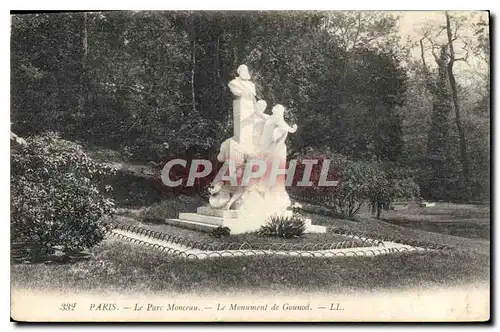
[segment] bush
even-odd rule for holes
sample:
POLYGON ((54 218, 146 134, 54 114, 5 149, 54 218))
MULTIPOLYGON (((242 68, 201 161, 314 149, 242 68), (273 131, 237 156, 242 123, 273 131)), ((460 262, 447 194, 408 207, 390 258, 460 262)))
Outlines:
POLYGON ((230 236, 230 230, 228 227, 224 227, 220 226, 212 230, 211 235, 217 238, 227 237, 230 236))
POLYGON ((258 233, 261 235, 268 236, 287 238, 298 237, 304 234, 305 228, 305 222, 302 218, 294 217, 273 216, 267 224, 262 226, 261 227, 258 233))
POLYGON ((49 253, 53 251, 54 246, 62 246, 65 252, 75 251, 94 246, 104 238, 107 228, 106 217, 114 214, 114 202, 105 195, 112 188, 102 184, 114 172, 109 168, 90 159, 77 144, 61 139, 55 133, 28 138, 24 141, 12 140, 11 159, 11 240, 32 243, 36 250, 49 253))
MULTIPOLYGON (((308 187, 294 187, 295 192, 301 200, 330 208, 336 217, 352 219, 364 203, 374 203, 378 206, 387 206, 395 198, 409 198, 418 195, 418 187, 408 173, 402 170, 380 162, 352 161, 338 154, 313 152, 306 155, 301 159, 316 159, 320 161, 313 167, 311 178, 313 185, 308 187), (339 181, 336 186, 318 186, 322 165, 325 159, 330 160, 329 170, 327 179, 339 181)), ((297 179, 301 179, 303 169, 299 169, 297 179)))
POLYGON ((377 213, 377 217, 379 220, 382 209, 388 210, 390 206, 395 199, 408 199, 418 197, 420 192, 419 188, 411 176, 406 170, 400 168, 396 168, 387 168, 377 177, 377 181, 373 185, 371 191, 371 199, 372 213, 377 213))
POLYGON ((300 196, 303 200, 326 206, 331 209, 335 216, 341 218, 352 218, 359 210, 363 203, 371 199, 373 189, 378 181, 380 174, 379 170, 367 163, 350 160, 343 156, 337 154, 312 152, 304 156, 302 159, 314 159, 319 160, 318 164, 314 166, 311 175, 312 186, 306 187, 297 187, 300 196), (331 181, 338 181, 337 186, 318 186, 322 165, 326 159, 330 160, 329 170, 327 179, 331 181))

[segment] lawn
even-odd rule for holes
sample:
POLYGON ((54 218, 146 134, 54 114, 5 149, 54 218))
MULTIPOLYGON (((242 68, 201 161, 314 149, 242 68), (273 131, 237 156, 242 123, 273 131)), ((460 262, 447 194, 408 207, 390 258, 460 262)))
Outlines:
POLYGON ((117 224, 124 227, 131 226, 135 226, 144 229, 171 235, 194 242, 207 245, 209 249, 224 248, 237 248, 241 246, 247 249, 281 249, 310 250, 315 246, 320 246, 345 247, 359 247, 378 246, 379 242, 365 241, 351 238, 341 235, 328 232, 326 233, 307 233, 299 237, 289 238, 271 237, 260 235, 256 232, 252 232, 241 234, 237 234, 218 238, 208 233, 200 232, 168 225, 162 222, 157 222, 141 220, 134 218, 119 216, 116 218, 117 224))
POLYGON ((382 220, 398 225, 419 229, 431 232, 440 233, 469 238, 482 239, 490 239, 490 210, 489 205, 473 205, 463 204, 437 203, 436 206, 424 208, 409 209, 405 208, 389 211, 382 215, 382 220))
POLYGON ((224 258, 218 258, 207 260, 190 260, 169 256, 159 251, 116 239, 111 237, 92 250, 87 257, 79 257, 71 263, 61 263, 13 264, 11 270, 12 287, 42 291, 51 290, 78 292, 82 291, 107 292, 138 292, 142 294, 180 292, 195 292, 200 293, 250 291, 266 291, 282 293, 327 291, 332 292, 346 292, 364 290, 374 291, 384 289, 415 287, 430 287, 438 285, 461 285, 471 283, 487 283, 489 276, 489 256, 477 253, 437 252, 405 254, 397 254, 389 256, 318 258, 267 256, 224 258))
MULTIPOLYGON (((359 214, 355 221, 335 218, 328 214, 327 209, 309 204, 301 203, 306 207, 301 213, 311 219, 313 224, 323 225, 329 228, 340 228, 371 233, 381 238, 401 238, 410 241, 419 241, 431 243, 445 244, 468 250, 479 250, 484 253, 489 252, 489 237, 490 233, 489 206, 485 205, 474 205, 439 203, 434 207, 425 208, 384 211, 382 215, 382 221, 373 219, 366 210, 359 214)), ((165 233, 174 234, 192 241, 220 243, 254 243, 257 248, 260 242, 303 244, 318 242, 328 243, 347 240, 334 234, 309 234, 301 238, 293 239, 266 239, 255 234, 233 235, 229 238, 217 239, 207 234, 165 225, 162 221, 165 218, 176 218, 179 212, 188 211, 195 212, 195 206, 199 206, 201 202, 190 199, 194 201, 178 200, 164 201, 139 210, 122 210, 121 214, 125 217, 121 222, 165 233)))
MULTIPOLYGON (((403 227, 361 215, 357 221, 342 220, 310 213, 314 223, 377 234, 381 237, 398 236, 405 238, 454 246, 458 250, 417 253, 394 254, 386 256, 317 258, 269 256, 215 258, 206 260, 189 260, 170 256, 157 250, 110 237, 86 253, 70 256, 39 257, 28 263, 14 252, 11 268, 12 286, 17 288, 107 292, 112 291, 152 293, 165 292, 197 292, 270 291, 279 293, 324 291, 343 292, 414 287, 429 287, 439 285, 458 285, 489 282, 490 256, 489 240, 468 238, 424 231, 416 228, 403 227)), ((148 223, 122 217, 120 222, 136 225, 158 231, 175 234, 194 241, 207 240, 218 243, 226 241, 256 241, 257 234, 236 235, 226 239, 218 239, 207 234, 161 224, 148 223)), ((292 239, 291 242, 338 241, 339 237, 334 234, 313 234, 301 239, 292 239)), ((276 241, 291 241, 282 239, 276 241)))
POLYGON ((381 238, 399 238, 417 241, 449 245, 461 250, 477 251, 487 255, 490 251, 490 229, 489 206, 482 205, 449 204, 443 203, 433 207, 410 210, 398 210, 384 211, 381 216, 381 220, 376 220, 366 210, 356 216, 355 220, 344 220, 321 214, 308 213, 307 216, 311 218, 313 223, 326 226, 376 234, 381 238), (463 230, 463 222, 474 224, 463 230), (432 224, 426 228, 425 223, 432 224))

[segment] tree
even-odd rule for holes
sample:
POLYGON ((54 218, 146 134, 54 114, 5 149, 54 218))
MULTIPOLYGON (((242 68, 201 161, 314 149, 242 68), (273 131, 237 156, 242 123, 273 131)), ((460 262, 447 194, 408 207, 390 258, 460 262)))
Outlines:
POLYGON ((422 59, 425 70, 428 76, 428 81, 427 85, 433 96, 433 103, 430 127, 428 133, 427 153, 426 160, 427 171, 424 178, 426 192, 434 199, 442 199, 447 197, 447 191, 451 189, 453 178, 449 165, 450 165, 451 153, 449 115, 451 111, 451 103, 447 85, 447 52, 445 44, 441 46, 439 56, 432 50, 438 69, 437 77, 434 79, 429 74, 423 53, 423 45, 421 39, 422 55, 422 59))
MULTIPOLYGON (((457 84, 453 70, 454 64, 458 61, 467 61, 468 55, 467 43, 462 47, 466 50, 466 54, 462 57, 458 58, 455 52, 454 43, 459 37, 458 32, 460 28, 460 23, 455 21, 455 30, 452 31, 449 12, 446 12, 446 30, 448 43, 449 57, 447 68, 448 77, 451 88, 454 108, 455 112, 455 119, 456 127, 458 132, 460 148, 460 154, 462 166, 464 186, 465 191, 469 191, 470 185, 469 162, 467 152, 467 145, 464 131, 461 118, 460 105, 458 98, 458 93, 457 84)), ((470 193, 465 193, 466 197, 470 197, 470 193)))
MULTIPOLYGON (((475 175, 471 172, 471 168, 476 168, 477 159, 471 158, 471 154, 468 150, 469 140, 474 138, 468 132, 470 118, 464 114, 464 108, 468 102, 467 98, 477 98, 470 93, 473 89, 483 96, 482 101, 490 97, 484 98, 484 94, 479 87, 485 86, 482 82, 487 81, 481 69, 475 74, 469 70, 465 71, 461 66, 460 74, 464 82, 474 76, 479 79, 478 84, 468 83, 468 87, 462 86, 457 82, 456 73, 457 63, 468 63, 469 54, 473 51, 478 52, 481 48, 482 41, 480 29, 476 30, 475 35, 470 33, 470 27, 481 25, 481 23, 471 24, 476 19, 472 15, 466 16, 452 16, 445 12, 445 25, 427 26, 420 41, 421 57, 428 88, 435 97, 443 92, 435 89, 434 79, 427 63, 425 52, 429 49, 434 58, 439 72, 446 70, 446 79, 442 80, 442 86, 448 90, 448 98, 454 111, 454 128, 450 128, 447 147, 448 151, 448 165, 446 173, 450 183, 454 183, 451 188, 447 186, 448 198, 463 200, 471 199, 471 192, 475 175)), ((433 177, 427 174, 426 178, 433 177)))
POLYGON ((399 18, 391 13, 374 11, 370 12, 354 11, 339 11, 329 13, 325 22, 325 28, 335 43, 336 43, 348 53, 358 48, 365 48, 393 50, 398 41, 397 29, 398 31, 397 22, 399 18))
POLYGON ((393 164, 386 164, 381 164, 375 165, 379 170, 378 176, 374 178, 371 188, 371 201, 372 213, 376 213, 376 218, 380 219, 382 210, 389 210, 393 202, 398 199, 408 200, 419 196, 420 190, 414 179, 412 172, 404 168, 399 167, 393 164))
POLYGON ((82 126, 80 120, 82 116, 81 102, 82 88, 87 78, 82 63, 82 55, 84 51, 81 45, 81 13, 64 13, 44 14, 14 15, 12 19, 11 52, 11 66, 12 78, 11 83, 12 97, 11 102, 13 129, 21 135, 29 133, 38 133, 49 130, 57 131, 69 135, 81 131, 82 126))
MULTIPOLYGON (((368 43, 347 50, 333 32, 329 31, 325 24, 328 13, 320 12, 147 12, 113 12, 64 15, 77 38, 60 27, 52 27, 51 15, 44 16, 44 26, 35 23, 41 20, 36 17, 23 17, 13 23, 13 74, 14 100, 20 104, 13 116, 15 122, 26 121, 19 127, 38 126, 28 115, 34 109, 44 111, 43 121, 52 124, 36 130, 54 130, 69 138, 82 140, 90 145, 101 145, 120 150, 130 158, 156 160, 172 156, 213 155, 221 141, 230 135, 232 127, 232 96, 227 87, 240 63, 248 63, 260 96, 271 105, 279 103, 286 105, 288 119, 302 123, 303 130, 291 138, 289 151, 293 153, 311 147, 331 147, 343 153, 363 158, 397 159, 401 149, 400 128, 401 120, 394 110, 404 90, 404 72, 398 65, 398 59, 387 49, 379 50, 376 42, 389 38, 394 26, 394 18, 376 14, 359 27, 359 37, 368 43), (75 82, 59 88, 40 82, 36 89, 24 89, 26 72, 20 64, 25 62, 34 68, 30 73, 36 78, 39 64, 32 61, 33 55, 23 51, 23 35, 35 39, 42 27, 41 35, 48 38, 31 43, 38 50, 40 64, 59 63, 59 54, 47 52, 52 43, 68 46, 71 57, 63 58, 78 69, 75 82), (66 108, 58 105, 69 101, 55 95, 52 105, 45 105, 50 99, 38 97, 35 101, 26 91, 58 93, 65 90, 72 101, 66 108), (327 134, 319 140, 310 128, 322 126, 327 134), (56 120, 63 117, 71 119, 72 125, 56 120), (66 91, 72 85, 75 91, 66 91)), ((59 67, 52 66, 45 71, 56 83, 59 67)))

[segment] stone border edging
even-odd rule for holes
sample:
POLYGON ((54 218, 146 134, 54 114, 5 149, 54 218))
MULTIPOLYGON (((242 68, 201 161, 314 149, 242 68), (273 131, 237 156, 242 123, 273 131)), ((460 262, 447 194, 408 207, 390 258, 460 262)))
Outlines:
POLYGON ((127 226, 119 225, 114 225, 114 228, 142 235, 151 238, 193 249, 209 251, 234 250, 252 250, 293 251, 312 251, 354 248, 371 247, 384 247, 383 241, 373 239, 364 237, 358 237, 337 233, 341 235, 362 241, 361 245, 354 241, 344 241, 332 243, 315 243, 297 244, 275 243, 259 243, 253 244, 246 242, 214 243, 206 243, 187 239, 176 235, 165 233, 131 225, 127 226), (264 248, 260 247, 261 244, 264 248))
POLYGON ((409 245, 410 246, 419 247, 432 250, 456 250, 456 248, 452 246, 448 245, 422 241, 406 239, 402 237, 398 236, 388 237, 381 237, 374 233, 367 233, 341 228, 333 228, 328 231, 339 235, 344 235, 362 239, 362 238, 371 239, 374 241, 378 240, 382 242, 391 242, 409 245))
POLYGON ((436 251, 436 249, 429 249, 409 246, 391 242, 387 242, 388 247, 381 248, 375 247, 364 247, 335 249, 325 250, 303 251, 272 250, 256 249, 218 250, 204 250, 189 248, 177 243, 173 243, 169 246, 164 244, 163 240, 125 230, 116 229, 109 232, 109 234, 136 244, 142 245, 154 248, 173 256, 194 259, 201 259, 219 257, 229 257, 256 256, 260 255, 269 256, 310 257, 326 257, 369 256, 375 256, 387 254, 406 253, 421 251, 436 251))

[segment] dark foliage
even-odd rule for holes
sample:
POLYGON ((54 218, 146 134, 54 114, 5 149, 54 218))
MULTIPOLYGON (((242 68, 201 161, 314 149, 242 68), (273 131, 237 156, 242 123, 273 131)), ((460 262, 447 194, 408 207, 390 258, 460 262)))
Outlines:
POLYGON ((220 226, 212 230, 211 235, 217 238, 227 237, 230 236, 230 230, 228 227, 224 227, 220 226))
POLYGON ((24 242, 34 245, 38 250, 50 253, 57 246, 62 246, 64 251, 76 251, 93 246, 102 240, 107 229, 106 218, 114 213, 114 203, 106 194, 112 187, 103 185, 104 181, 112 174, 112 170, 88 158, 79 146, 74 143, 60 139, 54 134, 30 138, 20 144, 13 140, 11 158, 11 237, 13 241, 24 242))
MULTIPOLYGON (((125 159, 144 163, 151 161, 160 163, 173 158, 203 158, 214 160, 221 142, 232 134, 232 96, 227 86, 239 65, 245 63, 249 66, 258 96, 271 105, 281 103, 287 108, 286 119, 299 125, 299 131, 289 137, 288 153, 302 155, 311 149, 336 152, 354 161, 390 163, 420 171, 418 180, 423 196, 436 199, 466 200, 465 190, 471 192, 470 198, 486 200, 489 196, 489 147, 468 150, 471 170, 471 188, 464 188, 454 135, 449 117, 451 106, 443 73, 430 73, 434 81, 431 108, 427 111, 420 99, 425 99, 420 90, 407 89, 419 84, 415 69, 401 65, 411 63, 404 48, 397 42, 396 21, 392 16, 366 13, 360 22, 358 14, 338 12, 183 12, 117 11, 119 12, 55 13, 12 15, 11 44, 11 114, 13 130, 22 137, 53 130, 66 139, 79 142, 85 147, 114 149, 125 159), (405 119, 414 116, 426 138, 413 139, 404 125, 405 119), (421 114, 431 114, 428 126, 421 114)), ((478 116, 464 118, 464 129, 470 146, 483 145, 488 136, 489 91, 478 105, 478 116)), ((196 189, 201 191, 206 187, 201 183, 196 189)), ((191 194, 182 190, 173 194, 191 194)))
POLYGON ((286 238, 299 237, 304 233, 305 229, 305 222, 302 218, 294 217, 274 216, 270 218, 269 222, 261 227, 258 232, 260 235, 278 237, 282 238, 286 238))

